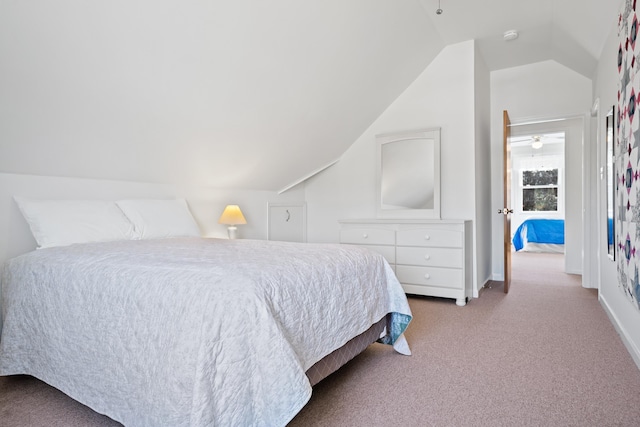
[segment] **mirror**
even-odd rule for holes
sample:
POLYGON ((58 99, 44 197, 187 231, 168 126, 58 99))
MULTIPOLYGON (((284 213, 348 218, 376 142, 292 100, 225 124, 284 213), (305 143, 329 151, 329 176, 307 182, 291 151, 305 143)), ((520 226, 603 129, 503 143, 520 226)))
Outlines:
POLYGON ((378 217, 385 218, 440 218, 440 129, 425 130, 391 134, 377 135, 377 209, 378 217))
POLYGON ((605 163, 606 176, 607 222, 607 247, 608 255, 611 260, 615 260, 615 219, 614 215, 615 197, 615 170, 614 159, 615 125, 615 120, 614 116, 615 108, 613 106, 606 116, 606 165, 605 163))

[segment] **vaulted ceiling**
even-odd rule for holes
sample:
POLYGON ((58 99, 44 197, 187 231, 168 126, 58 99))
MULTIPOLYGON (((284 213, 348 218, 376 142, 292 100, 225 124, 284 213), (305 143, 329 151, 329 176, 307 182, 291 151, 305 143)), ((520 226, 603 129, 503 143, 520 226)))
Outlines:
POLYGON ((279 190, 337 159, 408 85, 414 80, 446 45, 474 38, 490 70, 553 59, 591 78, 606 38, 615 23, 618 6, 604 0, 439 0, 443 13, 437 16, 438 0, 273 0, 268 2, 256 0, 113 0, 37 0, 0 2, 0 172, 194 184, 225 188, 279 190), (510 43, 502 39, 503 32, 517 28, 521 37, 510 43))
POLYGON ((607 36, 616 27, 618 14, 623 0, 486 0, 419 0, 428 14, 430 21, 446 45, 472 39, 476 40, 489 69, 495 70, 547 60, 554 60, 587 77, 592 78, 607 36), (519 36, 516 40, 505 42, 504 33, 510 30, 517 30, 519 36), (437 16, 438 2, 443 13, 437 16))

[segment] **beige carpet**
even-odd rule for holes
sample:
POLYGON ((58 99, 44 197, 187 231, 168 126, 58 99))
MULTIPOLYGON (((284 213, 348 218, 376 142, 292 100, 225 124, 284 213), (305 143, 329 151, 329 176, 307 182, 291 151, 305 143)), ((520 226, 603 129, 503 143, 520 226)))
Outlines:
POLYGON ((414 321, 406 332, 414 354, 406 358, 381 345, 374 345, 342 370, 318 384, 310 402, 294 420, 290 426, 595 426, 640 426, 640 373, 597 300, 597 291, 580 288, 580 276, 564 275, 562 255, 524 253, 513 256, 513 279, 510 294, 504 295, 501 286, 494 286, 462 309, 446 299, 411 298, 414 321))
MULTIPOLYGON (((414 319, 406 333, 414 354, 410 357, 399 355, 386 345, 373 345, 342 369, 316 386, 312 400, 291 423, 291 427, 310 426, 640 426, 640 371, 633 362, 597 300, 597 291, 580 288, 579 276, 562 274, 563 256, 543 254, 515 254, 512 291, 506 296, 499 285, 493 287, 461 309, 451 300, 431 298, 410 298, 414 319)), ((115 426, 119 424, 74 401, 56 390, 30 377, 0 377, 0 426, 115 426)))

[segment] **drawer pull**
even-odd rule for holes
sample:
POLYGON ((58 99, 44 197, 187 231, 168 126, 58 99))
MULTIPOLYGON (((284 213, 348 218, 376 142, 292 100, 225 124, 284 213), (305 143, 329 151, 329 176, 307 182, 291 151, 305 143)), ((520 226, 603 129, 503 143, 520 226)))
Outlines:
POLYGON ((368 234, 364 233, 363 236, 364 239, 367 239, 368 238, 368 234))
POLYGON ((424 275, 424 278, 428 280, 429 278, 430 280, 430 275, 431 274, 427 273, 424 275))
POLYGON ((426 234, 428 235, 425 235, 424 239, 426 240, 430 240, 430 235, 426 234))
POLYGON ((429 256, 428 254, 424 256, 425 261, 426 260, 430 260, 431 256, 430 258, 430 254, 429 256))

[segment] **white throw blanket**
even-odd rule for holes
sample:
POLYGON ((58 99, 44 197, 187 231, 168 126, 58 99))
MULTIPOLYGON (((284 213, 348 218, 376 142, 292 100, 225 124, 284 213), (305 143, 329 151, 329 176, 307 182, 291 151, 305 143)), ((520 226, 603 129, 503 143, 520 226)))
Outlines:
POLYGON ((402 288, 382 257, 367 250, 343 245, 290 243, 250 240, 170 239, 86 244, 38 250, 8 261, 2 274, 4 326, 0 343, 0 375, 29 374, 41 379, 83 403, 129 426, 285 426, 306 403, 312 393, 305 371, 325 355, 338 348, 390 312, 395 314, 394 337, 386 337, 386 342, 397 342, 399 351, 408 352, 402 333, 412 315, 402 288))

